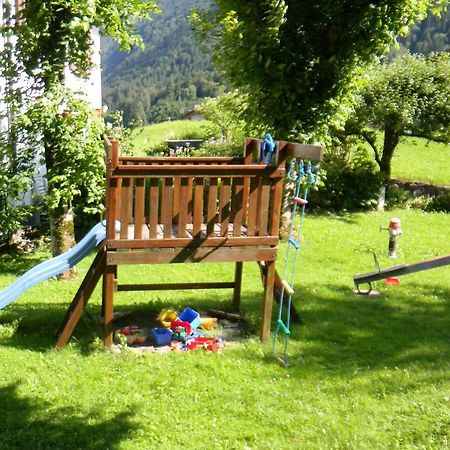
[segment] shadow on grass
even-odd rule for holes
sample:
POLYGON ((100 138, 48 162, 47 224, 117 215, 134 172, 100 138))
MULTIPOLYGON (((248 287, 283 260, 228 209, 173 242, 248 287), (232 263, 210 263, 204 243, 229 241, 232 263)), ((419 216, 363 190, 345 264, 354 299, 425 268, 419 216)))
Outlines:
MULTIPOLYGON (((205 312, 211 309, 231 310, 232 290, 222 290, 218 292, 204 292, 182 291, 151 294, 117 294, 115 301, 115 312, 123 313, 123 318, 114 321, 113 329, 118 329, 132 325, 148 328, 161 326, 157 320, 158 314, 163 310, 168 308, 181 311, 188 306, 198 311, 205 312)), ((44 352, 54 348, 57 338, 57 331, 70 303, 27 303, 18 301, 0 312, 0 324, 8 328, 9 332, 0 333, 0 345, 40 352, 44 352)), ((87 307, 80 319, 69 342, 76 343, 78 350, 86 356, 99 347, 91 344, 98 338, 103 339, 103 328, 99 320, 101 307, 98 302, 88 302, 87 307)), ((250 334, 254 329, 247 327, 245 331, 250 334)), ((247 303, 255 303, 255 296, 247 303)))
MULTIPOLYGON (((426 367, 438 366, 444 359, 449 360, 450 298, 450 289, 429 284, 412 284, 408 286, 385 290, 385 295, 377 298, 354 296, 350 287, 337 284, 329 284, 316 289, 298 288, 294 301, 302 316, 303 325, 293 325, 288 347, 289 360, 292 367, 291 373, 303 377, 309 370, 322 371, 327 375, 351 376, 355 371, 402 367, 416 363, 426 367)), ((181 291, 175 293, 131 295, 123 297, 117 295, 115 311, 130 312, 129 316, 116 324, 116 328, 132 324, 152 327, 159 312, 166 308, 180 309, 189 306, 200 311, 206 311, 211 308, 231 310, 231 290, 201 292, 181 291)), ((44 352, 54 347, 56 340, 56 332, 68 304, 17 304, 1 313, 0 324, 10 324, 16 326, 10 336, 2 339, 2 345, 44 352)), ((92 342, 103 333, 98 321, 100 304, 90 303, 75 331, 73 340, 83 355, 92 352, 92 342)), ((244 290, 241 303, 242 308, 250 322, 250 331, 258 336, 261 318, 262 290, 244 290)), ((262 358, 269 364, 275 364, 272 356, 259 356, 250 352, 245 354, 245 358, 255 359, 262 358)), ((274 318, 278 308, 274 305, 274 318)))
POLYGON ((17 275, 21 275, 23 274, 38 264, 48 259, 48 255, 42 253, 38 253, 34 252, 29 254, 14 253, 1 255, 0 262, 0 273, 4 274, 17 275))
POLYGON ((100 450, 117 448, 120 443, 134 428, 130 420, 132 413, 123 411, 117 414, 110 420, 101 420, 102 411, 90 411, 88 415, 82 415, 77 411, 70 407, 54 409, 51 404, 44 404, 28 397, 21 396, 18 392, 19 384, 15 383, 0 387, 0 403, 2 407, 2 424, 0 428, 0 447, 4 450, 49 448, 60 449, 87 449, 100 450))
MULTIPOLYGON (((333 375, 350 375, 357 370, 366 370, 403 367, 408 365, 419 364, 423 367, 442 367, 442 363, 450 361, 450 344, 449 340, 450 320, 450 289, 436 290, 435 285, 410 285, 407 290, 387 292, 384 296, 376 298, 355 296, 350 290, 338 285, 326 285, 318 292, 299 289, 296 295, 299 308, 304 326, 294 325, 288 343, 288 357, 293 375, 304 376, 311 368, 324 371, 324 376, 333 375)), ((262 357, 269 365, 274 363, 274 357, 270 354, 262 357)), ((283 340, 277 345, 277 352, 283 354, 283 340)))
MULTIPOLYGON (((17 302, 1 311, 0 320, 0 324, 9 330, 3 333, 0 345, 40 352, 44 352, 55 347, 57 336, 57 331, 62 321, 68 307, 68 303, 23 303, 17 302)), ((75 336, 74 340, 78 342, 78 336, 83 336, 83 341, 88 340, 91 342, 101 333, 101 328, 98 321, 100 306, 95 305, 89 305, 82 316, 75 331, 75 336)))

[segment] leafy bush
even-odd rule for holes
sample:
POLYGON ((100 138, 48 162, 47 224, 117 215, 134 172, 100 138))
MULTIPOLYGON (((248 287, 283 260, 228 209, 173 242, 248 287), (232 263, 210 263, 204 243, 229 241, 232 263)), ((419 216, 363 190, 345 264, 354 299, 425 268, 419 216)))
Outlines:
POLYGON ((450 212, 450 192, 448 192, 435 197, 434 197, 429 204, 426 209, 428 211, 435 211, 450 212))
POLYGON ((386 190, 385 205, 386 209, 403 208, 410 204, 413 198, 411 194, 406 190, 396 186, 391 186, 386 190))
POLYGON ((220 139, 213 139, 209 139, 202 144, 199 149, 192 152, 192 156, 227 156, 231 157, 238 156, 242 156, 243 148, 243 139, 232 139, 228 141, 224 141, 220 139))
POLYGON ((326 153, 321 167, 324 173, 321 177, 325 185, 317 191, 311 191, 310 198, 312 207, 333 211, 352 211, 369 209, 375 205, 377 196, 381 181, 374 164, 371 160, 366 149, 355 141, 349 141, 329 149, 326 153))

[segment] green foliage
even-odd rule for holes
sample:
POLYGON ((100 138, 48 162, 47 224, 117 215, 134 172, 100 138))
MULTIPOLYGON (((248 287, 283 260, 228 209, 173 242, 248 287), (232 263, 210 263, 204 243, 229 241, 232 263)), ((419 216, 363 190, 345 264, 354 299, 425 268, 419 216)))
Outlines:
POLYGON ((76 96, 69 90, 60 86, 55 86, 38 97, 31 99, 23 104, 24 109, 22 113, 17 116, 12 125, 12 130, 17 146, 27 154, 38 155, 44 158, 42 151, 45 143, 53 142, 57 146, 56 151, 51 154, 51 165, 47 164, 48 170, 46 175, 48 182, 49 195, 45 198, 48 209, 55 209, 63 205, 82 202, 84 212, 98 213, 102 210, 104 169, 103 156, 104 152, 102 138, 104 127, 102 120, 93 118, 90 105, 84 100, 76 96))
POLYGON ((377 66, 368 74, 366 83, 362 89, 354 117, 347 123, 347 131, 364 137, 373 148, 376 160, 383 175, 389 180, 391 174, 391 161, 395 150, 402 136, 411 135, 444 142, 450 142, 450 123, 448 119, 450 115, 450 58, 448 54, 436 54, 426 58, 418 55, 404 55, 387 64, 377 66), (378 146, 374 129, 381 130, 384 134, 383 149, 378 146))
POLYGON ((384 53, 397 35, 405 30, 405 26, 426 15, 427 9, 434 1, 423 0, 411 3, 398 0, 380 3, 327 1, 311 2, 303 0, 266 0, 255 3, 242 0, 216 0, 214 8, 197 12, 191 17, 202 39, 210 41, 214 52, 215 60, 223 70, 229 83, 243 92, 250 100, 246 110, 249 123, 259 124, 275 135, 285 138, 308 139, 320 137, 327 133, 330 126, 334 126, 345 119, 350 105, 350 92, 354 87, 354 80, 359 70, 374 60, 375 56, 384 53))
POLYGON ((111 113, 108 113, 105 119, 106 124, 105 129, 105 134, 109 137, 116 139, 120 142, 121 153, 128 155, 132 155, 136 153, 136 147, 135 142, 137 137, 145 130, 141 123, 132 123, 128 126, 124 126, 123 113, 120 111, 115 111, 111 113))
POLYGON ((364 210, 373 208, 376 203, 377 192, 380 186, 380 178, 372 161, 366 149, 357 141, 353 139, 341 144, 336 144, 327 150, 320 168, 326 173, 321 175, 323 186, 318 190, 310 192, 311 207, 335 212, 364 210))
POLYGON ((10 137, 4 131, 0 135, 0 243, 7 239, 11 234, 20 227, 23 222, 31 213, 30 209, 21 205, 21 197, 30 187, 32 174, 34 173, 34 156, 27 153, 25 148, 18 150, 16 146, 11 143, 10 137))
POLYGON ((429 211, 438 211, 450 213, 450 192, 448 192, 435 197, 434 197, 428 205, 427 204, 426 210, 429 211))
POLYGON ((154 154, 156 148, 161 149, 159 152, 163 152, 167 147, 166 140, 171 139, 188 139, 186 138, 197 139, 208 137, 207 129, 212 125, 207 121, 176 120, 178 121, 168 121, 145 126, 139 134, 134 138, 133 142, 136 149, 137 153, 142 155, 146 153, 150 154, 154 154))
POLYGON ((210 55, 201 50, 188 23, 189 10, 194 7, 201 7, 210 2, 206 0, 160 0, 161 13, 150 23, 139 23, 138 28, 146 45, 144 50, 136 49, 127 54, 120 53, 117 47, 108 40, 102 42, 103 52, 102 56, 103 76, 103 97, 106 104, 113 110, 123 110, 125 125, 138 120, 144 123, 156 123, 168 120, 176 120, 181 118, 183 109, 192 108, 205 98, 218 96, 224 89, 219 75, 212 65, 210 55))
POLYGON ((231 157, 238 156, 242 156, 243 152, 243 138, 233 138, 226 141, 220 138, 210 138, 205 141, 200 147, 201 148, 192 152, 192 156, 203 156, 207 157, 214 156, 226 156, 231 157))
POLYGON ((29 76, 41 82, 47 86, 62 80, 64 73, 64 69, 68 64, 74 74, 81 77, 86 77, 92 67, 91 52, 91 29, 96 26, 101 28, 102 33, 111 37, 119 42, 121 49, 128 50, 134 45, 142 44, 142 40, 135 30, 135 23, 137 19, 143 19, 156 10, 154 0, 95 0, 89 1, 69 0, 26 0, 18 15, 19 21, 15 24, 14 33, 17 38, 15 53, 18 62, 29 76))
POLYGON ((11 113, 17 117, 12 125, 19 142, 36 155, 43 149, 49 187, 48 206, 55 254, 62 252, 70 245, 72 227, 70 222, 72 202, 82 201, 84 211, 94 212, 99 210, 99 200, 102 195, 103 185, 99 177, 103 163, 98 159, 99 139, 103 128, 92 119, 92 112, 85 102, 77 99, 61 88, 64 83, 66 66, 78 77, 86 79, 93 66, 91 29, 97 26, 102 33, 116 39, 123 50, 143 42, 135 30, 135 20, 147 18, 156 8, 154 0, 26 0, 16 12, 16 16, 12 18, 8 1, 4 12, 5 22, 0 31, 6 43, 1 52, 0 77, 4 77, 6 82, 6 102, 11 113))
POLYGON ((242 98, 238 91, 223 94, 223 95, 216 98, 207 100, 200 108, 202 115, 213 125, 209 131, 210 136, 220 137, 223 141, 227 142, 234 139, 243 137, 243 130, 246 126, 242 116, 242 112, 245 108, 246 100, 242 98))
POLYGON ((386 193, 385 201, 386 203, 385 205, 386 209, 404 208, 411 204, 413 198, 411 194, 406 190, 399 187, 389 187, 386 193))

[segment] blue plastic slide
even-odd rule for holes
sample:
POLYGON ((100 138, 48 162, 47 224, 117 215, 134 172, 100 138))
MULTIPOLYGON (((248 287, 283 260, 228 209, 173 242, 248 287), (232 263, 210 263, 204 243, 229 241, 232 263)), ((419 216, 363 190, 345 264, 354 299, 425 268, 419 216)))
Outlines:
POLYGON ((0 309, 4 308, 33 286, 43 281, 66 271, 88 255, 90 251, 98 246, 106 238, 106 222, 101 222, 92 228, 82 240, 75 246, 68 251, 58 256, 47 261, 42 262, 28 271, 13 283, 2 291, 0 293, 0 309))

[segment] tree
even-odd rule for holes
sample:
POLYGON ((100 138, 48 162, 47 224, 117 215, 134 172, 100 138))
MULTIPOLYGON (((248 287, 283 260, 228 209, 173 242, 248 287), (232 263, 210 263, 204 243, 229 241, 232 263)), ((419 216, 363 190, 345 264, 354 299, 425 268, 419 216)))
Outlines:
POLYGON ((85 100, 76 96, 69 90, 58 85, 39 96, 23 103, 23 109, 12 123, 10 132, 16 143, 20 144, 21 151, 28 155, 34 155, 34 159, 43 157, 44 144, 48 143, 50 135, 58 151, 52 153, 51 165, 47 164, 48 193, 44 198, 44 204, 52 214, 52 254, 59 254, 60 250, 73 244, 73 207, 82 202, 83 213, 93 214, 102 212, 104 195, 103 188, 104 180, 103 145, 101 137, 105 130, 103 119, 93 116, 90 104, 85 100))
POLYGON ((244 107, 243 102, 238 92, 228 92, 216 98, 210 99, 201 105, 199 109, 205 119, 211 122, 216 129, 214 135, 220 135, 224 143, 228 143, 234 138, 236 134, 240 132, 245 124, 244 124, 239 116, 239 111, 244 107))
POLYGON ((395 149, 403 136, 415 136, 443 142, 450 142, 450 54, 435 54, 428 57, 407 54, 397 58, 392 63, 375 66, 369 74, 359 96, 354 115, 346 126, 346 133, 356 134, 364 138, 372 148, 384 182, 386 187, 391 177, 391 164, 395 149), (382 146, 377 142, 377 134, 380 130, 383 134, 382 146))
POLYGON ((330 126, 345 119, 345 109, 349 110, 349 94, 353 87, 356 74, 374 60, 375 56, 384 53, 397 35, 417 19, 426 17, 428 7, 435 4, 435 0, 423 0, 412 2, 397 0, 374 2, 285 0, 265 0, 254 2, 243 0, 216 0, 214 8, 197 12, 191 17, 201 39, 210 43, 214 52, 214 57, 232 86, 239 89, 248 97, 247 120, 273 133, 276 138, 314 139, 324 135, 330 126))
MULTIPOLYGON (((7 21, 1 29, 3 36, 16 36, 7 42, 3 51, 3 59, 8 59, 10 63, 3 65, 2 75, 8 79, 7 99, 16 116, 21 118, 25 131, 30 124, 25 115, 39 114, 35 122, 40 124, 40 132, 31 133, 25 139, 34 137, 42 144, 49 183, 49 196, 52 200, 48 202, 54 255, 66 251, 73 241, 72 197, 73 191, 69 183, 76 181, 67 177, 67 172, 76 171, 79 160, 66 154, 70 140, 73 144, 80 135, 79 126, 70 127, 71 119, 63 114, 64 106, 74 103, 63 88, 65 68, 69 67, 74 74, 85 79, 94 65, 91 56, 91 29, 98 26, 102 33, 118 41, 121 49, 126 50, 143 42, 134 27, 136 20, 146 18, 157 9, 153 0, 27 0, 16 13, 14 20, 7 21), (50 102, 58 96, 59 107, 46 109, 39 106, 50 102)), ((82 114, 77 118, 88 121, 92 119, 82 114)), ((76 116, 77 111, 68 110, 69 114, 76 116)), ((85 128, 90 128, 86 121, 85 128)))

